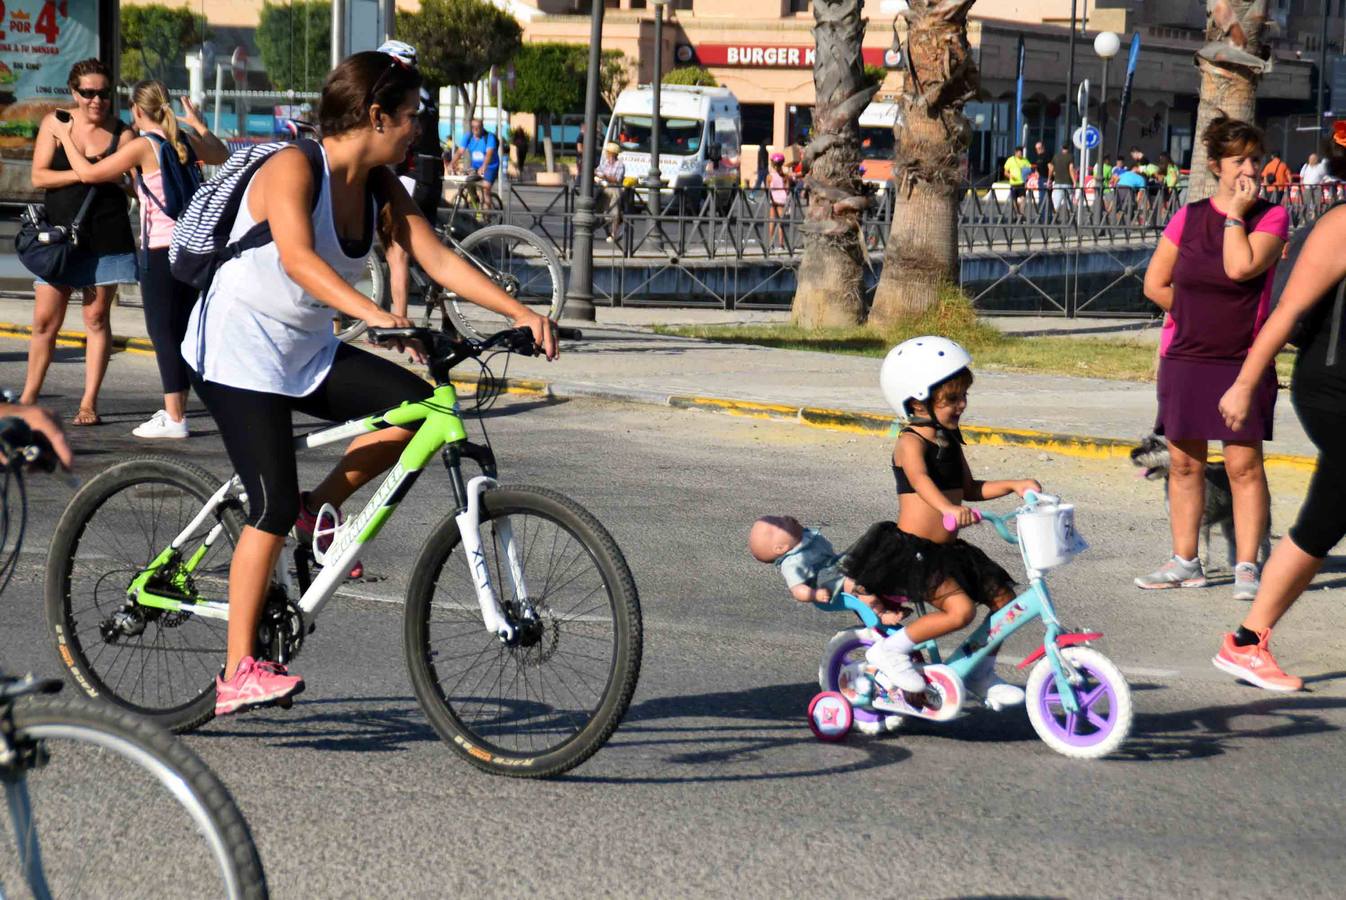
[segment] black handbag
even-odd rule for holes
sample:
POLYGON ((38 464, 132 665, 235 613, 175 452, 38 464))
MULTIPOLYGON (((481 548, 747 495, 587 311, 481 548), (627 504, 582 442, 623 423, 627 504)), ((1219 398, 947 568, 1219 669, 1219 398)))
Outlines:
POLYGON ((68 226, 51 225, 47 220, 44 206, 30 203, 20 217, 21 223, 15 239, 15 247, 21 263, 37 277, 50 284, 62 284, 62 276, 78 254, 79 232, 96 192, 96 185, 91 185, 72 223, 68 226))

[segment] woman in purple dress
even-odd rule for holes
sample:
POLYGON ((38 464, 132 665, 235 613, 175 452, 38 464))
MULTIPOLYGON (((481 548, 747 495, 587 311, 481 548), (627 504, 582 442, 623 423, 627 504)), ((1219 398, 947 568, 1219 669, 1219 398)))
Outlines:
POLYGON ((1170 315, 1175 325, 1162 353, 1158 377, 1158 414, 1154 430, 1167 439, 1171 456, 1169 488, 1173 556, 1157 570, 1134 580, 1143 589, 1202 587, 1207 581, 1198 554, 1198 533, 1203 512, 1208 441, 1221 440, 1231 487, 1236 540, 1234 599, 1253 600, 1260 580, 1256 557, 1267 523, 1269 497, 1263 464, 1262 442, 1271 439, 1277 384, 1274 370, 1267 370, 1259 381, 1249 414, 1237 430, 1230 428, 1218 410, 1219 400, 1236 379, 1247 353, 1269 313, 1271 284, 1288 234, 1288 216, 1284 208, 1258 199, 1258 165, 1263 143, 1262 132, 1251 124, 1219 115, 1201 135, 1218 185, 1213 197, 1185 205, 1166 228, 1145 274, 1145 295, 1170 315))

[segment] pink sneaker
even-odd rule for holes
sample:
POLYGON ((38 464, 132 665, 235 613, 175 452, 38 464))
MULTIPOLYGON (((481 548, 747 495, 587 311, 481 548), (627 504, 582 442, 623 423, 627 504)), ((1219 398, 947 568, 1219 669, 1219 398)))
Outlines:
MULTIPOLYGON (((292 531, 294 537, 306 543, 312 544, 317 521, 317 514, 309 512, 307 504, 307 494, 301 494, 300 512, 292 531)), ((348 578, 360 578, 363 574, 363 566, 361 561, 356 560, 352 565, 348 578)), ((325 536, 319 539, 318 549, 325 552, 331 542, 331 536, 325 536)), ((344 521, 344 517, 338 513, 338 524, 344 521)))
POLYGON ((1219 653, 1211 660, 1215 667, 1265 690, 1281 692, 1295 692, 1303 689, 1303 679, 1283 671, 1268 648, 1271 628, 1259 633, 1259 643, 1241 647, 1235 644, 1233 634, 1225 634, 1219 653))
POLYGON ((285 666, 269 661, 258 661, 246 656, 240 663, 231 679, 224 681, 221 675, 216 677, 216 696, 215 715, 220 716, 285 700, 302 692, 305 686, 302 677, 287 674, 285 666))

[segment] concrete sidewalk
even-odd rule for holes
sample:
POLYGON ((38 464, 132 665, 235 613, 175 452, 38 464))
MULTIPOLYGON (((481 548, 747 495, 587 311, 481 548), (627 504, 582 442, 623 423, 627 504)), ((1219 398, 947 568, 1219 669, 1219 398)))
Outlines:
MULTIPOLYGON (((739 414, 793 419, 826 426, 885 431, 893 418, 877 389, 879 359, 718 343, 654 334, 646 326, 652 322, 769 321, 783 314, 736 311, 599 309, 599 323, 584 325, 584 340, 567 344, 561 358, 553 362, 517 356, 494 362, 495 375, 530 381, 515 387, 546 392, 558 397, 586 396, 678 406, 696 406, 739 414)), ((1152 428, 1156 405, 1153 384, 1133 382, 978 370, 966 420, 970 441, 1027 444, 1060 451, 1117 456, 1152 428)), ((1315 453, 1283 393, 1276 411, 1276 440, 1267 445, 1268 455, 1296 457, 1288 463, 1303 467, 1315 453)), ((1110 329, 1130 331, 1139 324, 1132 320, 1011 319, 1017 330, 1037 334, 1110 329)), ((146 332, 139 309, 117 306, 112 314, 114 335, 143 339, 146 332)), ((31 324, 30 300, 0 298, 0 330, 31 324)), ((66 320, 66 331, 83 332, 79 306, 72 305, 66 320)), ((462 378, 472 381, 476 374, 463 367, 462 378)))

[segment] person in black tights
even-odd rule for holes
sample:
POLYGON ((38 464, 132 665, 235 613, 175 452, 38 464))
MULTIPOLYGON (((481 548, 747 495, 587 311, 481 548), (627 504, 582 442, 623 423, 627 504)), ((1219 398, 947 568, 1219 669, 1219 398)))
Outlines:
MULTIPOLYGON (((1276 547, 1264 569, 1258 594, 1237 632, 1227 634, 1213 663, 1220 669, 1267 690, 1292 691, 1303 689, 1303 679, 1283 672, 1268 649, 1271 630, 1310 584, 1331 549, 1346 535, 1346 362, 1346 347, 1342 347, 1341 299, 1346 288, 1346 255, 1339 252, 1346 243, 1346 207, 1339 206, 1320 216, 1299 254, 1277 306, 1251 347, 1238 377, 1219 402, 1219 410, 1232 429, 1248 416, 1256 385, 1302 320, 1304 325, 1291 384, 1291 398, 1306 433, 1319 451, 1316 469, 1296 522, 1276 547)), ((1328 171, 1334 178, 1346 179, 1346 124, 1338 123, 1328 157, 1328 171)))

